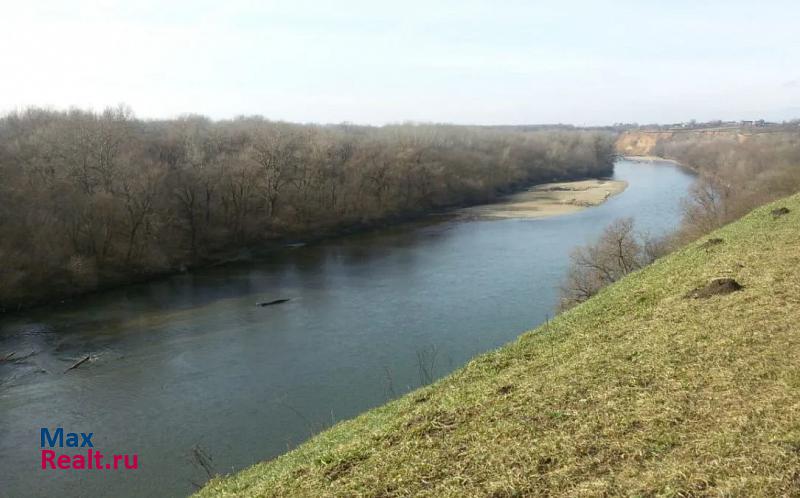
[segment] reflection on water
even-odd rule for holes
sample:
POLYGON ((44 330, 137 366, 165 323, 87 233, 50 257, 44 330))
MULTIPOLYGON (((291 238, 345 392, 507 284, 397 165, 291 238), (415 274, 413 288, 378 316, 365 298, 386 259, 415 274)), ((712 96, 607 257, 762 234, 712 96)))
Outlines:
POLYGON ((13 496, 84 495, 145 496, 182 496, 193 490, 191 482, 204 478, 188 459, 192 446, 199 444, 213 457, 217 471, 228 472, 284 452, 331 422, 352 416, 419 385, 418 353, 435 351, 434 376, 444 375, 478 353, 500 346, 552 315, 570 249, 594 238, 614 217, 635 216, 638 227, 657 235, 677 223, 679 202, 692 178, 673 166, 619 162, 615 177, 629 181, 629 189, 599 207, 566 216, 535 220, 468 221, 445 218, 288 250, 263 262, 214 268, 86 298, 64 308, 34 311, 0 321, 0 357, 13 351, 19 362, 0 362, 0 490, 13 496), (39 428, 61 426, 67 431, 93 432, 96 449, 111 453, 139 453, 139 471, 40 471, 39 428), (93 361, 65 374, 63 370, 89 353, 93 361), (259 309, 255 302, 291 298, 286 304, 259 309))

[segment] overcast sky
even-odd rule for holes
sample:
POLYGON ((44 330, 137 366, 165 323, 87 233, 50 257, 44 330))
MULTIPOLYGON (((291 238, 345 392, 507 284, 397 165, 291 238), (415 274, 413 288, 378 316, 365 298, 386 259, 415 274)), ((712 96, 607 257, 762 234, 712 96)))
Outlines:
POLYGON ((800 1, 609 0, 605 1, 422 0, 382 1, 107 0, 0 1, 0 112, 31 106, 95 108, 126 102, 140 118, 160 118, 195 112, 222 119, 242 114, 262 114, 270 118, 306 122, 349 122, 378 124, 407 121, 495 124, 547 123, 600 124, 635 121, 642 123, 718 119, 788 119, 800 116, 800 1))

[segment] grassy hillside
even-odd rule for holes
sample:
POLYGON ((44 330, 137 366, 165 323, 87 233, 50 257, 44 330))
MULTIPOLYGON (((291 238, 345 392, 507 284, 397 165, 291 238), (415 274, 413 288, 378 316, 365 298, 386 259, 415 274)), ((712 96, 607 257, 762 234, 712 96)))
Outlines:
POLYGON ((211 483, 198 494, 202 496, 521 496, 800 496, 800 194, 765 207, 602 291, 592 299, 499 350, 481 356, 443 380, 326 431, 290 453, 211 483), (686 296, 717 277, 733 277, 744 289, 703 299, 686 296), (775 218, 770 212, 784 206, 791 212, 775 218))

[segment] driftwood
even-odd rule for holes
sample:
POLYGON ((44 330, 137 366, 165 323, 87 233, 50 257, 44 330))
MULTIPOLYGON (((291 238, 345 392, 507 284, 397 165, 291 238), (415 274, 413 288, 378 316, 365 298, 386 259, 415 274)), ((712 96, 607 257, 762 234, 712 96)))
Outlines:
POLYGON ((289 297, 284 299, 277 299, 277 300, 261 302, 257 303, 257 306, 262 307, 270 306, 284 303, 290 301, 289 297))
POLYGON ((87 356, 80 360, 75 363, 64 371, 64 373, 77 368, 90 359, 90 355, 87 355, 87 356))
POLYGON ((9 362, 18 363, 37 354, 37 351, 31 351, 26 354, 20 355, 15 351, 8 354, 4 357, 0 357, 0 362, 9 362))

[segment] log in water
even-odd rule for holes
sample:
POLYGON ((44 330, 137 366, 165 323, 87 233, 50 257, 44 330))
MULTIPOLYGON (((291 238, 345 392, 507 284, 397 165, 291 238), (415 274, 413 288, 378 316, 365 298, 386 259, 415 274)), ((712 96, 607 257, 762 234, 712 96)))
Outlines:
POLYGON ((0 495, 182 496, 193 490, 192 482, 203 482, 207 472, 192 463, 193 448, 202 448, 219 471, 228 472, 280 454, 330 423, 352 416, 456 368, 475 355, 502 345, 552 316, 571 248, 595 238, 607 223, 618 217, 635 216, 639 228, 655 235, 677 224, 680 200, 693 179, 675 166, 619 161, 615 179, 628 181, 628 188, 600 205, 573 214, 542 219, 468 220, 442 219, 290 249, 263 263, 227 265, 77 300, 67 308, 31 311, 0 321, 0 358, 17 350, 11 361, 0 362, 0 495), (74 432, 93 432, 94 447, 108 453, 138 453, 139 470, 127 472, 40 471, 39 428, 58 426, 74 432), (292 296, 291 305, 270 306, 269 312, 252 304, 271 296, 292 296), (91 350, 92 367, 63 371, 91 350))

